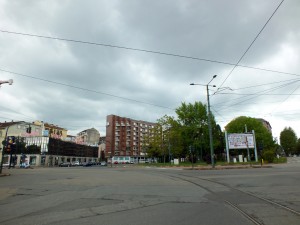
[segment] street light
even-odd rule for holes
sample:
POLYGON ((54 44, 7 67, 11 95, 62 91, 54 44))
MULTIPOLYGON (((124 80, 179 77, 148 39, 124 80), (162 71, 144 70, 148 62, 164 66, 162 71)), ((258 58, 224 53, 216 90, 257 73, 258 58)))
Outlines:
MULTIPOLYGON (((1 159, 0 166, 0 175, 2 172, 3 163, 4 153, 4 145, 1 153, 1 156, 0 161, 1 159)), ((13 81, 14 80, 10 79, 6 81, 1 81, 0 79, 0 86, 1 88, 1 84, 8 83, 10 85, 12 85, 13 81)), ((7 138, 7 133, 10 126, 8 126, 6 130, 5 139, 4 138, 5 142, 7 138)), ((7 148, 7 142, 5 147, 7 148)), ((9 168, 10 166, 10 161, 9 163, 9 168)))
POLYGON ((207 94, 207 100, 208 106, 207 104, 208 124, 209 131, 210 145, 211 160, 212 168, 216 167, 215 166, 214 157, 213 140, 212 134, 211 117, 210 107, 209 92, 209 86, 216 87, 215 85, 210 85, 211 81, 218 76, 216 75, 215 74, 212 78, 206 85, 200 84, 191 83, 190 85, 195 85, 206 86, 207 94))
POLYGON ((0 86, 1 88, 1 84, 8 83, 10 85, 12 85, 13 81, 14 80, 10 79, 6 81, 0 81, 0 86))

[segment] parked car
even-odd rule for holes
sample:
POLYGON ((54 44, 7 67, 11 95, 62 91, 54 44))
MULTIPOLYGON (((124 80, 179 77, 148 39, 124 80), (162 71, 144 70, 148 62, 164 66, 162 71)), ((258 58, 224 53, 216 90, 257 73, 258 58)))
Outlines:
POLYGON ((102 166, 107 166, 107 163, 105 161, 101 161, 100 164, 102 166))
POLYGON ((71 164, 74 166, 80 166, 81 165, 79 161, 76 161, 71 164))
POLYGON ((59 163, 59 167, 70 167, 73 165, 69 162, 64 162, 60 164, 59 163))
POLYGON ((87 167, 92 166, 94 164, 91 162, 86 162, 82 164, 82 166, 87 167))

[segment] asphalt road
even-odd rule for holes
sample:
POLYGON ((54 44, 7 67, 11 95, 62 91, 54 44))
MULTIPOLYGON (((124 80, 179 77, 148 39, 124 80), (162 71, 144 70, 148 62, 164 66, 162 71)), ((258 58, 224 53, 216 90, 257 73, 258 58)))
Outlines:
POLYGON ((231 225, 238 224, 293 225, 300 224, 300 162, 296 160, 284 165, 275 165, 271 168, 236 169, 218 170, 190 170, 127 166, 114 168, 106 167, 90 167, 16 169, 4 169, 3 173, 8 173, 12 175, 0 177, 0 225, 13 224, 65 224, 97 224, 148 225, 152 224, 159 225, 181 225, 218 224, 231 225))

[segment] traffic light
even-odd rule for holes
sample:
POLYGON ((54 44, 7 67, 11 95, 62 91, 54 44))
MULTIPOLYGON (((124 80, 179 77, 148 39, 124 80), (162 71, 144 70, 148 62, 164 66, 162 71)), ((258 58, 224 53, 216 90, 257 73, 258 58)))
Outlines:
POLYGON ((6 150, 7 152, 11 152, 11 151, 15 146, 15 137, 13 136, 8 136, 7 139, 7 145, 6 150))

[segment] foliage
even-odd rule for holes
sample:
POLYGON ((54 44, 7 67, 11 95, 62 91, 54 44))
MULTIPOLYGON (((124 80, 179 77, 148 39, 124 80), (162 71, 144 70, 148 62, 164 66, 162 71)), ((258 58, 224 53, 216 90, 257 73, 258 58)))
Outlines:
POLYGON ((255 132, 256 141, 257 145, 262 146, 263 146, 263 149, 269 149, 274 147, 275 143, 274 143, 272 135, 264 126, 258 119, 244 116, 241 116, 237 118, 228 123, 225 128, 228 133, 244 133, 245 131, 245 125, 247 126, 247 130, 250 131, 254 130, 255 132))
POLYGON ((263 159, 270 163, 272 163, 274 161, 275 157, 275 151, 271 150, 264 150, 262 156, 263 159))
POLYGON ((143 143, 143 148, 147 153, 149 157, 151 157, 158 158, 162 156, 161 145, 162 147, 162 141, 161 130, 162 130, 160 125, 156 125, 150 132, 150 135, 146 136, 144 136, 143 143))
POLYGON ((300 137, 297 142, 297 144, 296 148, 297 154, 300 154, 300 137))
MULTIPOLYGON (((172 158, 184 158, 191 157, 189 149, 193 149, 194 158, 205 158, 205 156, 210 154, 209 142, 209 138, 206 106, 200 102, 195 102, 194 104, 188 103, 190 104, 183 103, 176 109, 177 119, 166 115, 161 118, 157 121, 158 125, 154 128, 149 137, 144 137, 145 142, 143 146, 147 148, 148 155, 152 157, 164 157, 164 162, 169 155, 172 158)), ((217 153, 223 151, 224 147, 224 141, 223 134, 220 127, 216 123, 214 117, 212 116, 211 120, 214 144, 214 148, 217 153)))
POLYGON ((291 127, 286 127, 282 132, 281 130, 280 137, 280 143, 284 150, 287 155, 292 154, 296 154, 297 152, 297 139, 296 135, 294 131, 291 127))

